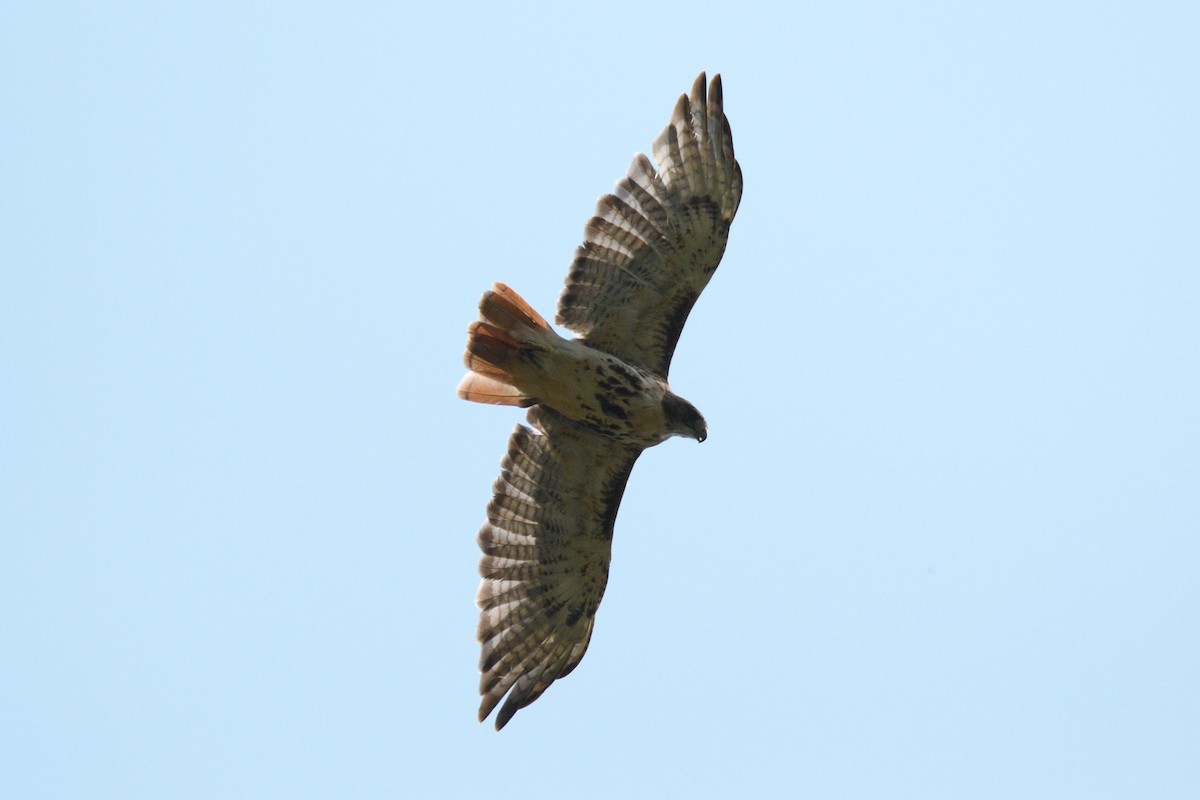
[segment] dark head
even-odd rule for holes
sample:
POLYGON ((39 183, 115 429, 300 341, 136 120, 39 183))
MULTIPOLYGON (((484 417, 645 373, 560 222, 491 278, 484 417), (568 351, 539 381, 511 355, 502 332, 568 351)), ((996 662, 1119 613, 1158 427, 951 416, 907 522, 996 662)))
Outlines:
POLYGON ((699 442, 703 442, 707 436, 707 427, 704 418, 692 404, 668 391, 663 400, 663 408, 669 435, 677 435, 695 439, 699 442))

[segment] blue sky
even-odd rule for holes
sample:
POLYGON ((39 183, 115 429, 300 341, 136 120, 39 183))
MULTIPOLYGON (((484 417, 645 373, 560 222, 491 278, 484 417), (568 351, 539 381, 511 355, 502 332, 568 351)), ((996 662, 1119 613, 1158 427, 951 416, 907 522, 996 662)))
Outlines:
POLYGON ((1200 13, 1193 3, 632 4, 405 7, 399 4, 9 4, 0 15, 0 403, 0 793, 7 797, 430 797, 434 796, 1193 797, 1200 795, 1200 430, 1200 55, 1200 13), (502 279, 549 315, 592 206, 664 125, 674 102, 701 69, 720 73, 746 189, 723 264, 689 320, 671 371, 673 387, 705 412, 711 436, 703 445, 676 439, 640 459, 618 518, 610 586, 584 663, 498 734, 476 721, 476 535, 516 412, 456 400, 466 328, 482 290, 502 279))

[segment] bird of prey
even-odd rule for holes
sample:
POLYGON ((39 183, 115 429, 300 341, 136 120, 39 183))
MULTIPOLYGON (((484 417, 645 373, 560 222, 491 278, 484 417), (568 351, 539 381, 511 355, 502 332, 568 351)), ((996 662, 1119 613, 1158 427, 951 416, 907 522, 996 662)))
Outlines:
POLYGON ((697 408, 674 393, 667 381, 670 362, 688 314, 719 264, 742 193, 742 178, 724 111, 720 75, 709 84, 701 72, 688 95, 679 97, 668 125, 653 143, 654 162, 639 152, 612 194, 602 196, 578 246, 558 304, 556 321, 579 336, 564 339, 513 290, 498 282, 482 296, 479 320, 471 324, 464 361, 469 370, 458 387, 458 396, 474 402, 528 407, 528 426, 518 425, 511 436, 478 539, 481 550, 477 637, 482 646, 479 721, 484 721, 507 694, 494 722, 497 730, 577 666, 587 649, 608 575, 614 522, 630 472, 642 451, 676 435, 704 441, 708 428, 697 408))

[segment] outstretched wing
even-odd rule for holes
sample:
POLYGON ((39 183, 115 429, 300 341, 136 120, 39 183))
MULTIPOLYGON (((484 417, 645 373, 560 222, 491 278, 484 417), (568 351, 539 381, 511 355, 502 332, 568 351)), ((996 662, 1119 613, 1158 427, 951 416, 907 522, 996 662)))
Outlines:
POLYGON ((615 518, 631 470, 641 450, 625 448, 541 405, 531 409, 527 418, 535 429, 517 425, 510 441, 478 541, 483 552, 479 570, 483 578, 476 600, 481 610, 477 635, 482 646, 479 721, 484 720, 507 693, 495 723, 499 731, 516 712, 536 700, 553 681, 568 674, 584 656, 607 580, 615 518))
POLYGON ((557 321, 579 334, 586 343, 666 378, 676 345, 689 312, 720 262, 742 193, 742 175, 734 154, 730 128, 723 111, 721 76, 715 75, 706 95, 706 75, 700 73, 689 96, 680 96, 670 122, 653 144, 658 170, 643 153, 636 155, 625 178, 619 181, 614 192, 599 199, 595 215, 585 227, 585 240, 576 252, 558 307, 557 321))

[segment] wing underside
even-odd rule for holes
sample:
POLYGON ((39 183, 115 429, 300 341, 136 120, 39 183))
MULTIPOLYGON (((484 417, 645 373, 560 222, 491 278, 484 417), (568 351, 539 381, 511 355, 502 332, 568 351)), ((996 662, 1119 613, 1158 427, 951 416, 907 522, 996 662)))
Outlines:
POLYGON ((700 73, 689 95, 680 96, 670 122, 653 144, 656 166, 644 154, 638 154, 612 194, 603 196, 585 230, 584 243, 578 248, 559 301, 557 321, 580 335, 586 343, 665 377, 687 315, 719 264, 742 193, 742 175, 734 154, 729 124, 724 114, 721 79, 717 74, 707 87, 705 73, 700 73))
POLYGON ((531 427, 517 426, 510 441, 478 541, 483 552, 479 570, 483 578, 476 599, 481 610, 477 635, 482 646, 479 720, 485 719, 507 694, 496 720, 496 729, 503 727, 516 711, 537 699, 553 681, 566 675, 579 663, 590 641, 595 615, 607 582, 613 525, 627 479, 640 450, 619 448, 612 441, 539 405, 529 411, 531 427))

